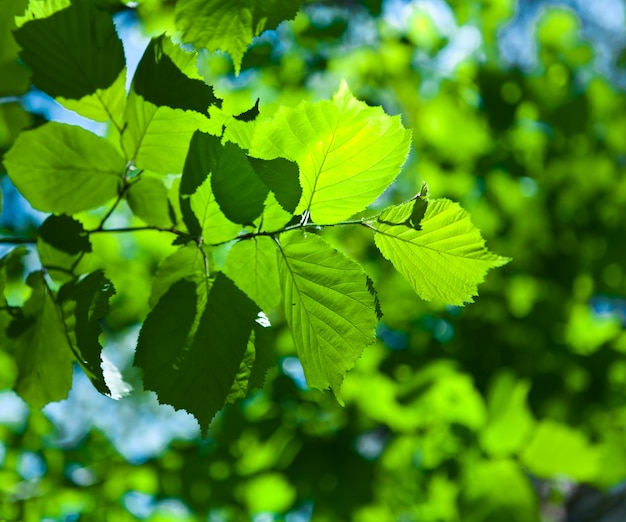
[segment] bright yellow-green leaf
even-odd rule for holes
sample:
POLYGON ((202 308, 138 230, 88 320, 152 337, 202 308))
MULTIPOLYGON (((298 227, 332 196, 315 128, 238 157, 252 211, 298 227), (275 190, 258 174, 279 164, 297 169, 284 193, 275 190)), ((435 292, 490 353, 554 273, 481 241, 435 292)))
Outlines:
POLYGON ((381 252, 409 282, 421 299, 442 301, 448 304, 459 305, 473 301, 473 296, 477 295, 477 286, 483 281, 487 270, 506 264, 509 259, 494 254, 488 251, 479 230, 471 223, 469 214, 456 203, 445 199, 435 199, 429 201, 424 215, 420 222, 410 227, 409 223, 414 209, 413 201, 389 208, 382 212, 376 225, 375 243, 381 252))
POLYGON ((330 246, 319 237, 311 234, 305 236, 299 230, 280 236, 279 275, 282 287, 285 313, 304 372, 308 385, 321 389, 331 388, 341 403, 340 389, 345 373, 352 368, 364 349, 375 341, 375 328, 377 321, 374 296, 369 291, 367 277, 359 265, 330 246))
POLYGON ((372 108, 353 97, 346 84, 342 83, 340 89, 330 101, 304 102, 294 108, 282 107, 272 119, 257 123, 250 150, 250 155, 265 159, 283 157, 297 162, 300 169, 300 182, 303 192, 297 212, 308 210, 315 222, 327 224, 339 222, 366 208, 388 187, 398 174, 407 156, 410 143, 410 131, 403 128, 399 116, 391 117, 385 114, 380 107, 372 108))
POLYGON ((544 478, 552 478, 565 475, 579 481, 589 481, 595 479, 600 461, 600 451, 590 444, 585 434, 570 427, 550 420, 544 420, 538 426, 532 439, 521 457, 522 461, 534 475, 544 478))
POLYGON ((221 50, 229 53, 234 61, 235 73, 239 73, 242 57, 253 37, 258 35, 266 29, 274 29, 281 21, 293 18, 303 0, 268 0, 261 2, 254 0, 231 0, 226 2, 221 0, 179 0, 176 5, 176 21, 178 28, 183 32, 183 41, 192 43, 197 47, 206 47, 209 51, 221 50))
POLYGON ((535 422, 526 401, 530 386, 529 381, 517 381, 511 373, 505 373, 498 376, 489 390, 488 403, 488 421, 481 433, 480 439, 481 445, 486 452, 495 457, 504 457, 518 452, 528 441, 530 434, 535 422))

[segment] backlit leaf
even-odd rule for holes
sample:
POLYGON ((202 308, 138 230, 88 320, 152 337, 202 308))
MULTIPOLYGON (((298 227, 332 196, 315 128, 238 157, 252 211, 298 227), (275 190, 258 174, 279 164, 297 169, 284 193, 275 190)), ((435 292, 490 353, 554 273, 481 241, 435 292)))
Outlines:
POLYGON ((598 467, 600 463, 600 452, 596 447, 592 446, 583 432, 548 419, 541 422, 537 427, 530 442, 521 457, 522 461, 534 475, 544 478, 550 478, 565 475, 579 481, 588 481, 593 480, 598 472, 598 467))
POLYGON ((364 349, 375 341, 375 328, 377 321, 373 296, 368 289, 367 278, 360 266, 327 244, 320 237, 295 231, 282 236, 279 260, 279 275, 283 293, 285 313, 304 372, 308 385, 320 389, 331 388, 340 402, 340 389, 345 373, 352 368, 364 349))
POLYGON ((128 203, 133 213, 147 224, 162 227, 170 227, 174 224, 172 220, 173 212, 170 206, 167 190, 162 181, 154 177, 149 177, 144 173, 141 178, 130 186, 125 195, 128 203))
POLYGON ((253 239, 240 241, 234 244, 230 250, 226 261, 225 272, 246 295, 252 299, 263 311, 269 311, 276 307, 280 304, 281 296, 280 284, 278 279, 277 248, 275 242, 267 237, 258 237, 253 239))
POLYGON ((197 112, 155 105, 132 91, 128 99, 125 115, 127 126, 122 136, 122 143, 127 159, 135 164, 139 168, 162 174, 177 174, 182 172, 190 141, 192 136, 197 129, 206 128, 208 124, 208 119, 197 112))
POLYGON ((9 176, 16 187, 36 209, 43 211, 70 214, 100 206, 115 196, 121 188, 126 163, 111 143, 79 127, 54 122, 50 122, 33 130, 22 132, 4 159, 9 176))
POLYGON ((152 288, 149 303, 152 308, 154 307, 166 291, 177 281, 184 278, 198 283, 199 284, 207 278, 206 253, 203 253, 195 243, 190 243, 183 246, 162 261, 159 265, 153 280, 152 288))
POLYGON ((72 352, 63 326, 41 272, 35 272, 29 276, 27 281, 32 290, 32 294, 24 306, 24 316, 11 325, 9 335, 14 337, 15 358, 18 366, 18 377, 15 387, 16 391, 27 403, 36 408, 42 408, 45 404, 66 398, 72 383, 72 352))
POLYGON ((176 5, 176 20, 178 28, 182 31, 184 41, 194 44, 197 48, 204 47, 211 51, 221 50, 229 53, 233 60, 236 74, 238 74, 243 55, 253 37, 268 29, 273 29, 282 21, 294 17, 303 0, 269 0, 262 2, 254 0, 233 0, 226 2, 219 0, 179 0, 176 5))
POLYGON ((478 229, 473 226, 468 213, 457 204, 445 199, 429 200, 419 231, 407 224, 413 214, 414 205, 413 201, 389 208, 382 212, 376 225, 375 243, 381 252, 409 282, 414 290, 422 299, 443 301, 448 304, 460 305, 473 301, 473 296, 477 295, 477 286, 483 281, 487 270, 506 264, 509 259, 494 254, 488 251, 478 229))
POLYGON ((315 222, 327 224, 339 222, 366 208, 390 185, 400 171, 408 153, 410 142, 410 131, 403 129, 399 116, 391 117, 385 114, 380 107, 372 108, 353 97, 346 84, 342 83, 341 87, 332 100, 317 102, 304 102, 294 108, 282 107, 272 119, 257 123, 250 150, 251 155, 265 159, 281 157, 296 161, 300 169, 300 183, 302 187, 302 200, 298 208, 302 211, 309 210, 315 222))

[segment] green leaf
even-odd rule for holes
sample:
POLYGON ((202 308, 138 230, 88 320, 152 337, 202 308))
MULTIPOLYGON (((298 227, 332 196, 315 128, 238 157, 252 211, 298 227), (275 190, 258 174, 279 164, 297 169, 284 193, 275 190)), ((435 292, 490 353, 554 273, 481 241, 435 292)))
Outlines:
POLYGON ((195 68, 198 53, 185 51, 171 42, 168 37, 162 36, 150 41, 137 68, 133 81, 133 90, 147 101, 158 106, 167 106, 174 109, 193 110, 206 115, 209 106, 218 104, 219 100, 215 96, 212 88, 199 78, 191 78, 180 69, 187 68, 191 65, 195 68), (175 63, 170 54, 179 62, 180 66, 175 63))
POLYGON ((168 192, 162 181, 154 177, 150 177, 143 173, 140 179, 131 184, 125 195, 130 208, 133 213, 149 225, 167 228, 173 226, 173 210, 171 207, 168 196, 168 192))
POLYGON ((559 476, 566 475, 577 481, 585 482, 592 481, 598 473, 598 466, 600 462, 600 453, 598 449, 590 444, 584 433, 567 426, 551 420, 544 420, 538 425, 533 437, 520 459, 534 475, 544 478, 553 478, 559 476))
POLYGON ((225 267, 225 272, 246 295, 254 301, 262 310, 268 312, 280 304, 281 296, 281 288, 278 276, 277 251, 276 245, 272 239, 260 236, 249 240, 240 241, 234 244, 228 254, 225 267))
POLYGON ((19 48, 13 37, 12 32, 16 26, 14 21, 14 17, 23 12, 29 2, 26 0, 15 0, 10 2, 0 2, 0 97, 20 95, 27 91, 30 83, 29 78, 30 74, 27 68, 22 66, 18 61, 18 56, 19 48))
POLYGON ((487 270, 506 264, 510 259, 496 255, 488 251, 478 229, 471 223, 469 214, 457 204, 445 199, 430 199, 424 215, 420 222, 420 231, 408 226, 407 222, 413 214, 414 202, 410 201, 400 205, 391 207, 382 212, 376 226, 375 243, 381 252, 409 282, 411 286, 422 299, 442 301, 449 304, 458 305, 473 301, 473 296, 477 295, 477 286, 483 281, 487 270))
POLYGON ((233 117, 235 120, 245 122, 250 122, 255 120, 258 116, 260 112, 259 109, 259 104, 260 100, 258 97, 254 106, 247 110, 233 117))
POLYGON ((171 108, 166 106, 158 106, 146 100, 132 90, 127 101, 125 118, 127 125, 122 136, 122 144, 127 160, 132 162, 139 168, 162 174, 181 174, 190 143, 191 138, 196 130, 207 128, 209 119, 197 112, 171 108))
POLYGON ((104 394, 111 395, 111 391, 104 379, 101 355, 102 347, 99 341, 99 337, 102 332, 100 321, 110 312, 109 300, 115 294, 115 290, 110 280, 105 277, 102 269, 89 274, 81 280, 68 282, 59 291, 58 298, 66 332, 77 360, 97 390, 104 394))
POLYGON ((182 279, 170 287, 147 317, 140 332, 135 360, 135 364, 143 370, 145 387, 156 392, 161 402, 186 410, 197 418, 204 435, 215 412, 222 408, 231 390, 246 351, 250 335, 258 309, 225 275, 218 274, 211 288, 205 310, 199 309, 196 302, 196 283, 182 279), (190 331, 197 313, 200 318, 196 332, 190 331))
POLYGON ((183 41, 194 44, 196 48, 206 47, 209 51, 221 50, 229 53, 232 57, 236 74, 239 74, 242 57, 253 37, 268 29, 274 29, 280 22, 294 17, 298 10, 302 0, 269 0, 262 2, 254 0, 234 0, 227 2, 219 0, 179 0, 176 5, 176 24, 183 34, 183 41))
POLYGON ((180 187, 180 205, 183 219, 190 233, 195 237, 203 236, 206 242, 216 243, 234 238, 242 227, 227 219, 217 203, 211 187, 211 172, 218 167, 217 161, 220 156, 221 144, 219 138, 202 132, 196 132, 193 136, 190 144, 183 171, 180 187))
POLYGON ((177 281, 181 279, 187 279, 193 281, 199 284, 207 278, 206 256, 194 242, 181 247, 161 262, 158 267, 153 280, 152 289, 149 301, 150 308, 154 308, 157 303, 170 287, 177 281))
POLYGON ((18 377, 15 387, 16 391, 27 403, 36 408, 42 408, 45 404, 66 398, 72 383, 72 366, 73 360, 71 348, 68 342, 64 328, 41 272, 35 272, 28 277, 27 282, 32 289, 32 294, 23 308, 24 316, 13 323, 10 328, 13 336, 15 358, 18 366, 18 377))
POLYGON ((117 35, 111 16, 107 13, 98 9, 92 0, 73 1, 69 6, 46 17, 29 21, 21 20, 22 25, 14 33, 15 39, 22 48, 20 55, 23 60, 33 71, 32 78, 35 85, 52 96, 79 99, 94 92, 98 89, 105 89, 113 84, 125 67, 124 53, 122 43, 117 35))
POLYGON ((480 440, 482 448, 491 456, 499 458, 517 453, 527 442, 531 431, 535 423, 534 419, 527 404, 527 397, 531 384, 526 380, 518 381, 508 372, 499 375, 490 388, 488 398, 488 407, 489 413, 487 423, 481 433, 480 440))
POLYGON ((213 154, 211 161, 212 166, 211 185, 214 196, 221 210, 230 221, 244 225, 252 223, 263 212, 263 205, 268 193, 268 188, 252 167, 245 152, 235 144, 228 142, 223 145, 215 146, 210 149, 213 154))
POLYGON ((391 117, 385 114, 380 107, 370 107, 353 97, 343 82, 338 92, 330 101, 304 102, 294 108, 282 107, 272 119, 257 123, 250 150, 250 155, 264 159, 283 157, 297 162, 300 169, 300 182, 303 194, 299 207, 302 211, 309 210, 314 221, 319 223, 330 224, 339 222, 366 208, 390 185, 397 175, 408 154, 411 133, 403 128, 399 116, 391 117))
POLYGON ((272 336, 269 328, 263 328, 259 324, 255 324, 252 332, 242 361, 238 370, 233 384, 226 399, 226 404, 232 404, 238 399, 245 398, 253 388, 262 388, 266 373, 274 363, 272 347, 272 336))
POLYGON ((251 165, 255 172, 261 179, 268 189, 273 192, 277 200, 283 209, 290 213, 294 213, 302 195, 302 190, 299 180, 299 171, 296 163, 280 158, 272 160, 262 160, 250 157, 249 160, 251 165))
POLYGON ((377 322, 374 299, 368 288, 367 278, 360 266, 330 246, 316 235, 303 236, 298 230, 281 236, 281 254, 279 258, 279 275, 283 293, 285 313, 304 372, 308 386, 324 389, 330 386, 341 403, 340 389, 345 373, 352 368, 364 349, 375 341, 375 329, 377 322))
POLYGON ((211 188, 211 174, 189 199, 191 210, 196 217, 201 228, 201 234, 205 242, 212 244, 220 243, 234 239, 241 230, 241 226, 231 221, 224 215, 217 202, 211 188))
POLYGON ((46 212, 72 214, 100 206, 117 195, 121 187, 126 163, 111 143, 79 127, 54 122, 50 122, 38 128, 21 133, 4 160, 9 176, 14 184, 34 208, 46 212))
POLYGON ((219 139, 214 136, 198 131, 196 131, 192 136, 187 154, 185 160, 184 166, 179 188, 179 200, 182 217, 185 224, 192 235, 197 236, 201 234, 202 228, 197 218, 191 210, 190 202, 190 198, 207 179, 212 169, 211 156, 210 149, 219 145, 219 139))
POLYGON ((126 92, 125 88, 126 76, 126 68, 120 74, 113 84, 105 89, 98 89, 92 94, 87 95, 77 100, 57 96, 56 100, 65 107, 87 118, 97 121, 104 122, 111 120, 119 130, 123 127, 126 101, 126 92))
POLYGON ((84 252, 92 252, 91 243, 82 223, 66 215, 50 215, 39 228, 39 233, 42 240, 61 251, 71 255, 75 255, 84 252))

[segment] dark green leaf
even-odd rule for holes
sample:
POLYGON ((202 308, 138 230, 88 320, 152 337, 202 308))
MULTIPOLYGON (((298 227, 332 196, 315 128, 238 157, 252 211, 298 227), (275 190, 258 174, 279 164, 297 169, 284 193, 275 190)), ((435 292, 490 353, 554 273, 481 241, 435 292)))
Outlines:
POLYGON ((190 198, 208 177, 213 168, 212 159, 214 156, 211 151, 221 146, 219 138, 199 131, 196 131, 192 137, 186 158, 179 189, 181 210, 184 222, 192 235, 198 236, 202 233, 202 228, 198 219, 191 210, 190 198))
POLYGON ((82 224, 78 221, 67 215, 50 215, 40 227, 39 233, 43 241, 64 252, 71 255, 75 255, 81 252, 91 252, 91 244, 88 236, 82 224))
MULTIPOLYGON (((189 77, 176 65, 168 53, 173 45, 166 36, 162 36, 151 40, 139 64, 133 80, 133 89, 146 100, 158 106, 164 105, 173 108, 196 111, 206 115, 209 106, 217 104, 219 100, 215 96, 212 88, 200 79, 189 77)), ((196 53, 187 53, 180 48, 179 53, 185 53, 194 64, 197 58, 196 53)))
POLYGON ((196 301, 196 283, 186 280, 181 280, 173 284, 146 318, 139 337, 135 362, 143 371, 145 387, 156 392, 160 401, 191 412, 199 421, 203 434, 207 432, 211 419, 223 406, 232 387, 246 351, 250 335, 258 309, 225 275, 218 274, 209 293, 205 310, 199 310, 196 301), (196 332, 191 332, 196 313, 201 314, 196 332))
POLYGON ((233 403, 238 399, 245 398, 253 388, 262 388, 265 378, 266 373, 274 363, 274 356, 272 348, 273 337, 269 328, 265 328, 257 323, 251 333, 245 354, 235 377, 235 380, 226 399, 227 404, 233 403))
POLYGON ((110 312, 109 300, 115 294, 115 290, 110 280, 105 277, 102 269, 89 274, 79 281, 72 281, 65 284, 59 291, 58 298, 62 313, 66 331, 77 360, 98 391, 104 394, 111 395, 111 391, 104 379, 101 355, 102 347, 99 341, 99 337, 102 332, 100 321, 110 312))
POLYGON ((263 212, 263 204, 268 193, 267 187, 253 169, 247 156, 243 150, 233 143, 227 142, 223 146, 211 148, 214 155, 212 159, 213 168, 211 180, 211 184, 214 195, 224 215, 234 223, 245 224, 251 223, 263 212))
POLYGON ((249 161, 257 175, 261 178, 264 183, 274 194, 276 199, 283 209, 290 213, 294 212, 302 196, 302 189, 299 180, 299 170, 296 163, 282 158, 278 158, 273 160, 263 160, 250 157, 249 161))
POLYGON ((245 122, 254 121, 259 114, 259 104, 260 100, 258 97, 254 106, 248 110, 238 115, 234 116, 234 119, 245 122))
POLYGON ((125 67, 125 61, 122 43, 117 34, 111 16, 107 13, 98 9, 92 0, 73 1, 70 6, 44 18, 28 21, 14 32, 14 37, 22 48, 20 55, 33 71, 33 81, 38 87, 54 97, 58 96, 75 99, 94 93, 97 89, 111 86, 125 67))

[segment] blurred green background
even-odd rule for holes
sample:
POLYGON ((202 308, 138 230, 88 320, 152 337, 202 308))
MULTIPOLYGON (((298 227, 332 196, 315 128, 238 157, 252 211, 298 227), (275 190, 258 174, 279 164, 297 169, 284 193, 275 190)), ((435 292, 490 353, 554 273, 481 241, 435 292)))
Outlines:
MULTIPOLYGON (((192 417, 157 404, 154 396, 141 391, 141 378, 130 362, 139 324, 146 314, 151 273, 172 247, 157 233, 122 237, 100 236, 93 247, 105 261, 118 293, 107 326, 105 353, 134 390, 118 401, 99 396, 78 369, 69 400, 32 412, 11 391, 0 392, 0 520, 125 520, 437 522, 602 522, 626 520, 626 175, 626 3, 622 0, 552 2, 500 0, 331 0, 307 3, 295 19, 256 39, 244 58, 241 74, 235 78, 230 58, 222 53, 200 54, 199 69, 233 114, 248 108, 259 98, 263 110, 330 97, 344 77, 356 96, 401 117, 413 132, 414 148, 397 183, 381 197, 380 206, 409 199, 426 180, 432 196, 453 198, 468 210, 493 251, 514 261, 490 273, 475 303, 460 309, 421 302, 398 273, 376 251, 370 233, 357 227, 323 233, 365 266, 379 292, 383 314, 376 345, 369 348, 344 383, 345 409, 330 394, 307 389, 285 325, 276 318, 278 361, 263 390, 218 414, 204 441, 192 417)), ((0 151, 6 151, 21 129, 43 118, 77 121, 29 87, 28 74, 15 63, 16 50, 10 35, 13 15, 23 12, 25 1, 0 4, 0 151)), ((130 62, 140 57, 147 38, 173 26, 173 1, 143 0, 135 11, 105 0, 112 10, 130 62)), ((30 234, 43 218, 25 203, 2 175, 3 209, 0 225, 4 233, 30 234)), ((16 376, 12 358, 0 349, 0 389, 10 389, 16 376)), ((18 264, 9 271, 18 279, 25 267, 18 264)))

